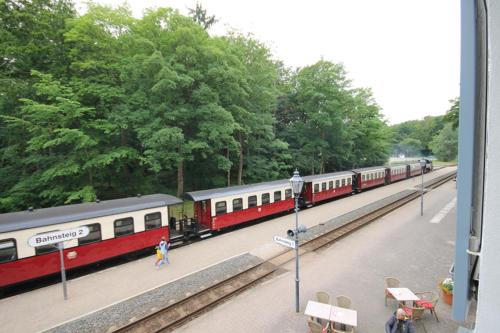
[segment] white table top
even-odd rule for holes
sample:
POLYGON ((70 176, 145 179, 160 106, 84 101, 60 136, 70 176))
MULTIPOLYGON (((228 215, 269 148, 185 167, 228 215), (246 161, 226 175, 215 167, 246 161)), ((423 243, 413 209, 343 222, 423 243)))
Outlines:
POLYGON ((317 318, 324 319, 338 323, 344 324, 352 326, 357 326, 357 311, 350 309, 343 308, 330 305, 313 301, 308 301, 305 311, 306 315, 317 318))
POLYGON ((330 317, 330 321, 331 321, 352 326, 357 326, 357 311, 350 309, 340 307, 332 306, 332 309, 330 317))
POLYGON ((305 314, 312 317, 323 319, 330 320, 331 309, 331 305, 317 302, 313 301, 308 301, 305 311, 305 314))
POLYGON ((412 291, 407 288, 387 288, 388 292, 392 295, 393 295, 396 300, 401 301, 414 301, 419 300, 421 299, 412 292, 412 291))

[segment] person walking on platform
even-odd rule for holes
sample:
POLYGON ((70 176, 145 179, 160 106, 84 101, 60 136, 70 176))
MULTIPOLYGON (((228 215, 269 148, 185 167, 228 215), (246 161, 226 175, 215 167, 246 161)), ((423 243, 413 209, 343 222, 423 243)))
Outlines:
POLYGON ((169 260, 168 259, 168 250, 170 246, 170 243, 166 241, 165 237, 162 237, 160 242, 158 246, 159 250, 161 254, 161 260, 158 255, 158 259, 155 265, 158 269, 163 263, 170 264, 169 260))
POLYGON ((386 322, 385 327, 385 333, 416 333, 416 329, 412 321, 407 318, 404 309, 399 308, 391 318, 386 322))

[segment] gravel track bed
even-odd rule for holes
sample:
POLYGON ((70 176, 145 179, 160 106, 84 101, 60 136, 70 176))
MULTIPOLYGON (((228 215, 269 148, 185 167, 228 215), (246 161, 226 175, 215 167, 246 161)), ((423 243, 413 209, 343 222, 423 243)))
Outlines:
POLYGON ((131 321, 146 316, 152 312, 182 299, 193 293, 209 286, 208 281, 213 284, 217 281, 221 281, 240 272, 241 268, 243 268, 260 263, 263 260, 249 254, 245 254, 236 257, 177 280, 135 297, 73 321, 43 332, 58 333, 90 332, 94 333, 99 332, 108 332, 129 323, 131 321))

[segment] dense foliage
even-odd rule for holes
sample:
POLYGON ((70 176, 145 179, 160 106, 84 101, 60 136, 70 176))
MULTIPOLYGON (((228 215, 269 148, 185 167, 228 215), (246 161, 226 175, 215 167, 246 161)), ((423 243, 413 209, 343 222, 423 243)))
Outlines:
POLYGON ((393 156, 404 155, 407 157, 416 157, 433 155, 437 158, 444 161, 449 161, 453 160, 457 157, 458 145, 458 135, 459 105, 459 99, 456 98, 450 101, 451 106, 444 116, 426 117, 422 120, 414 120, 405 122, 391 126, 392 135, 393 141, 392 152, 393 156))
POLYGON ((322 60, 311 66, 294 70, 273 59, 268 48, 253 37, 233 33, 222 37, 210 36, 207 30, 216 21, 200 7, 191 11, 191 18, 168 8, 148 10, 141 19, 134 18, 127 7, 113 8, 91 4, 85 14, 79 16, 69 0, 7 0, 0 3, 0 211, 5 212, 33 207, 44 207, 76 202, 123 197, 143 193, 170 193, 180 195, 186 191, 289 177, 295 167, 304 175, 384 163, 388 157, 390 132, 369 89, 353 88, 342 65, 322 60))

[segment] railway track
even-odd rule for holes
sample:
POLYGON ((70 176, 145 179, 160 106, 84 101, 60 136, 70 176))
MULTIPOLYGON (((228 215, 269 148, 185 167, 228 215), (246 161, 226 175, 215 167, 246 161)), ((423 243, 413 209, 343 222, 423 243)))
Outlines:
MULTIPOLYGON (((144 317, 132 322, 113 331, 113 333, 134 332, 147 333, 170 332, 184 323, 207 311, 218 304, 260 282, 278 272, 281 266, 295 257, 292 249, 261 263, 247 267, 239 273, 189 296, 180 301, 165 307, 144 317)), ((407 203, 419 197, 421 192, 416 190, 403 197, 389 204, 367 213, 337 228, 318 235, 309 240, 302 241, 300 248, 301 254, 317 250, 329 245, 350 233, 407 203)), ((433 189, 452 179, 456 173, 450 173, 426 183, 426 189, 433 189)))

